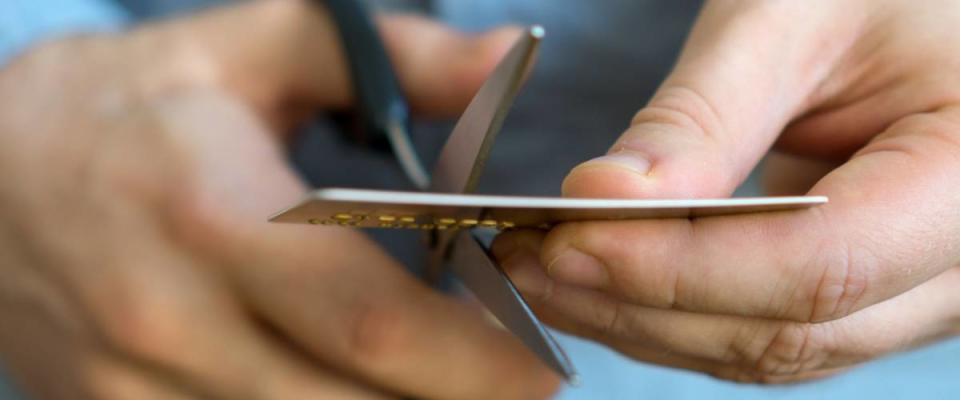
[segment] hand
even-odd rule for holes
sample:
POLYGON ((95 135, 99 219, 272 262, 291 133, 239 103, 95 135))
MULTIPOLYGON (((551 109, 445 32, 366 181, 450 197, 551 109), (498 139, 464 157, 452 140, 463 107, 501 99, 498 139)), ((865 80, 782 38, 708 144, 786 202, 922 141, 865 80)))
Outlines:
MULTIPOLYGON (((257 399, 355 399, 400 397, 469 399, 544 397, 554 390, 558 380, 509 334, 487 324, 478 312, 421 284, 356 231, 266 224, 268 215, 304 194, 304 185, 286 165, 278 138, 301 118, 320 108, 343 108, 351 103, 347 74, 328 15, 298 0, 250 2, 117 35, 76 38, 45 44, 0 72, 0 309, 0 355, 21 386, 37 398, 163 399, 200 398, 257 399)), ((417 110, 438 115, 459 112, 516 35, 510 28, 470 39, 416 17, 383 19, 382 27, 403 83, 417 110)))
POLYGON ((776 194, 829 195, 829 204, 803 211, 708 218, 562 224, 548 233, 519 232, 499 237, 494 250, 540 316, 559 328, 603 342, 639 360, 700 371, 733 380, 784 382, 824 376, 884 354, 917 346, 960 332, 960 108, 960 30, 960 2, 861 1, 824 2, 715 1, 706 5, 673 72, 607 155, 584 163, 569 173, 563 188, 566 196, 645 198, 725 197, 731 195, 772 145, 780 152, 770 159, 766 180, 776 194))

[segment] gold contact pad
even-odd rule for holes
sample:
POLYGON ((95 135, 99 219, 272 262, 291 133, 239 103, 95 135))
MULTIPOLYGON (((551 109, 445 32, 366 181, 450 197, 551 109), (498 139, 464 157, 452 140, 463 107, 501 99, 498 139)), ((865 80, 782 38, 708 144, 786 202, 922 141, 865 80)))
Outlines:
POLYGON ((345 212, 333 214, 326 218, 313 218, 308 220, 309 224, 324 225, 332 225, 348 227, 399 229, 434 230, 443 230, 461 228, 481 227, 502 230, 508 230, 517 226, 511 221, 501 221, 490 219, 456 218, 452 217, 420 218, 410 215, 376 214, 371 215, 345 212))

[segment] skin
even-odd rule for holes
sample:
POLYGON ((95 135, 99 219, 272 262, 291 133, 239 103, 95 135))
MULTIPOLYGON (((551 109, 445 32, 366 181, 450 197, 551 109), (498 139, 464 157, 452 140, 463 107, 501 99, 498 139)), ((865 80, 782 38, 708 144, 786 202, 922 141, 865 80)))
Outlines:
POLYGON ((960 30, 960 4, 951 1, 917 2, 894 0, 809 1, 712 1, 704 7, 675 69, 607 155, 578 165, 564 181, 563 194, 574 197, 652 198, 728 197, 772 147, 764 169, 764 183, 771 195, 805 194, 829 196, 829 204, 802 211, 706 218, 564 224, 548 232, 521 231, 500 236, 493 249, 541 318, 562 329, 602 342, 640 361, 699 371, 730 380, 780 383, 823 377, 884 355, 960 334, 960 155, 960 30))
MULTIPOLYGON (((352 103, 347 74, 327 12, 297 0, 279 0, 244 3, 119 34, 71 38, 47 43, 17 58, 0 73, 0 218, 0 358, 30 398, 161 399, 368 399, 391 398, 471 399, 523 399, 548 397, 557 387, 558 380, 511 335, 489 324, 476 308, 428 289, 359 233, 348 229, 267 224, 267 216, 302 196, 306 188, 283 159, 283 143, 292 127, 321 109, 343 109, 352 103)), ((381 20, 382 29, 406 92, 421 115, 444 116, 459 113, 517 34, 510 28, 469 38, 436 24, 409 16, 381 20)))

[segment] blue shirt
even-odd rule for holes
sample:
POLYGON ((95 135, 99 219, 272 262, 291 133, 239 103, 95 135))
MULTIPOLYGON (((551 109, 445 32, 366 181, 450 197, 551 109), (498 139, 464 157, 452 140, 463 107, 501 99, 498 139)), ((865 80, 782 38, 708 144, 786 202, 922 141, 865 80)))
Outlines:
POLYGON ((3 64, 26 48, 39 41, 46 40, 74 33, 117 29, 126 23, 127 15, 118 5, 110 1, 96 0, 1 0, 0 5, 0 64, 3 64))

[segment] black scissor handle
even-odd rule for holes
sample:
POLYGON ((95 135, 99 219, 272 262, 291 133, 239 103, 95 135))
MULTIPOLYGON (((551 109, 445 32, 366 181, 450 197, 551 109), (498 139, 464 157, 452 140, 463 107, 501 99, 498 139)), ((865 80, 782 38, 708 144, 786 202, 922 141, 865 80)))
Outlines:
POLYGON ((314 0, 319 6, 326 6, 337 26, 348 65, 356 100, 356 109, 362 121, 361 130, 353 135, 353 140, 367 146, 378 148, 386 148, 388 144, 407 175, 416 186, 424 189, 429 183, 429 178, 416 153, 409 135, 409 107, 401 90, 391 62, 378 32, 363 4, 358 0, 314 0))

